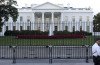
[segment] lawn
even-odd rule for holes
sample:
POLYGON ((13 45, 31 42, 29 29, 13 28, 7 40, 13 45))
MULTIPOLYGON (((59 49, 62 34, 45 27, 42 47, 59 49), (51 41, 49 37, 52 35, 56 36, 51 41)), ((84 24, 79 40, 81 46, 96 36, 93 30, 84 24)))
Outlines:
POLYGON ((27 46, 26 45, 30 46, 28 45, 72 45, 76 46, 81 45, 88 45, 86 44, 90 45, 93 45, 94 41, 94 37, 92 36, 88 36, 87 38, 83 38, 71 39, 16 39, 15 37, 9 36, 3 36, 5 37, 0 37, 0 45, 19 45, 19 46, 23 45, 27 46))

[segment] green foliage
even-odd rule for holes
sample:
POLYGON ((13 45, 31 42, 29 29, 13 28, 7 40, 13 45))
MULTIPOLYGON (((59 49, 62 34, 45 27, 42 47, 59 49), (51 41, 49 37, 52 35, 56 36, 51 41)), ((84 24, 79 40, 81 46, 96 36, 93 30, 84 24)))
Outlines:
MULTIPOLYGON (((8 21, 9 17, 13 17, 12 18, 14 22, 17 21, 18 15, 18 11, 16 7, 12 6, 14 4, 15 6, 15 2, 17 5, 17 2, 13 0, 8 0, 7 3, 8 4, 1 4, 0 7, 0 32, 2 30, 2 26, 5 21, 8 21), (4 19, 3 23, 2 20, 2 19, 4 19)), ((5 3, 5 0, 1 0, 0 3, 5 3)))
POLYGON ((94 16, 94 21, 93 19, 94 28, 94 32, 100 32, 100 13, 99 13, 95 15, 94 16))
POLYGON ((63 31, 54 31, 54 35, 59 35, 65 34, 69 34, 73 33, 65 30, 63 31))
POLYGON ((82 34, 88 36, 88 35, 92 35, 93 34, 85 31, 78 31, 70 32, 65 30, 63 31, 54 31, 55 36, 56 35, 60 35, 69 34, 82 34))
POLYGON ((34 30, 31 31, 27 30, 19 31, 15 30, 17 31, 9 31, 11 30, 7 31, 3 34, 6 36, 10 36, 23 35, 48 35, 48 31, 44 32, 37 30, 32 31, 34 30))
MULTIPOLYGON (((21 31, 15 30, 17 31, 11 31, 9 30, 5 32, 4 35, 6 36, 10 36, 23 35, 48 35, 49 33, 49 31, 45 31, 45 32, 37 30, 29 30, 31 31, 27 30, 23 30, 21 31)), ((63 31, 54 31, 54 35, 59 35, 72 34, 82 34, 86 36, 92 35, 93 34, 85 31, 78 31, 70 32, 65 30, 63 31)))
POLYGON ((76 31, 72 33, 77 34, 82 34, 86 36, 92 35, 92 33, 84 31, 76 31))

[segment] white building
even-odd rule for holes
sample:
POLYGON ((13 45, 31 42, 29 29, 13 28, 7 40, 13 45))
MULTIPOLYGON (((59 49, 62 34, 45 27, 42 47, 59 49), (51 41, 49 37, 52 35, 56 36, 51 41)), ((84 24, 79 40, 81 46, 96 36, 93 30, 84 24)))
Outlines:
POLYGON ((28 29, 33 30, 35 30, 48 31, 50 27, 50 24, 52 24, 52 28, 53 32, 55 30, 60 31, 64 30, 73 31, 73 30, 77 31, 77 30, 79 31, 80 29, 88 32, 93 32, 93 12, 91 8, 75 8, 71 7, 68 5, 67 7, 63 7, 63 5, 59 4, 58 5, 47 2, 39 5, 35 4, 33 4, 29 7, 25 6, 27 7, 18 8, 19 14, 18 20, 15 22, 13 22, 11 18, 10 18, 8 22, 7 21, 3 27, 2 35, 6 30, 30 30, 28 29))

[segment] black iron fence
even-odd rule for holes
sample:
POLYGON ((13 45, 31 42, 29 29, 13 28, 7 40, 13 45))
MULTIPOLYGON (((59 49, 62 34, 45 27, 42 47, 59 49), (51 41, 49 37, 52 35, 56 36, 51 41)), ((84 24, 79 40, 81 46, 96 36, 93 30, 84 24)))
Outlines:
MULTIPOLYGON (((2 32, 1 33, 2 36, 0 36, 0 58, 3 59, 13 59, 13 63, 16 63, 16 60, 19 59, 48 59, 50 64, 55 59, 85 59, 87 63, 89 59, 92 59, 92 50, 91 48, 94 43, 96 38, 100 38, 99 33, 100 32, 93 32, 93 26, 92 23, 88 23, 87 25, 83 25, 87 23, 86 22, 80 23, 82 24, 74 23, 74 25, 71 21, 71 23, 67 22, 69 23, 64 23, 62 24, 62 26, 57 23, 54 24, 51 28, 54 26, 53 32, 52 30, 50 30, 50 26, 48 23, 48 28, 42 27, 41 28, 42 23, 39 28, 37 27, 39 26, 35 27, 32 25, 35 23, 30 23, 31 26, 25 23, 21 24, 17 23, 7 23, 2 27, 4 27, 2 32), (65 25, 63 25, 63 24, 67 24, 65 25), (92 26, 90 26, 91 24, 92 26), (61 27, 63 28, 60 28, 61 27), (51 34, 52 33, 54 34, 51 34)), ((35 25, 37 25, 36 23, 35 25)))

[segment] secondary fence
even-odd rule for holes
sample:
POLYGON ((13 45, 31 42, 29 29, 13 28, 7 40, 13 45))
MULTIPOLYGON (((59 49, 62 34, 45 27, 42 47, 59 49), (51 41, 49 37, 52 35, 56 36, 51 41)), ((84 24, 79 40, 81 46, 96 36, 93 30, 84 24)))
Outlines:
MULTIPOLYGON (((21 24, 17 23, 6 23, 3 29, 2 35, 4 32, 4 36, 0 36, 0 58, 3 59, 13 59, 13 63, 16 63, 16 60, 19 59, 48 59, 49 63, 52 63, 54 59, 85 59, 87 63, 89 59, 92 59, 92 48, 91 48, 94 43, 96 38, 100 38, 99 33, 93 32, 93 28, 90 28, 94 25, 91 23, 90 23, 86 25, 83 25, 87 23, 85 22, 80 24, 76 23, 68 23, 70 22, 66 23, 68 24, 64 23, 63 22, 62 26, 63 24, 63 27, 60 25, 54 25, 54 31, 52 36, 48 36, 50 33, 50 29, 49 31, 50 25, 48 24, 46 24, 47 28, 46 29, 45 27, 43 32, 43 27, 41 27, 42 23, 39 28, 39 30, 37 25, 35 32, 34 33, 33 27, 33 23, 29 23, 30 25, 30 26, 26 23, 21 24), (36 39, 33 36, 39 35, 40 37, 36 39), (22 38, 18 38, 18 35, 22 35, 22 38), (40 36, 42 35, 43 37, 40 36), (62 28, 60 28, 61 26, 62 28), (29 36, 31 37, 28 37, 29 36), (46 39, 43 39, 44 38, 46 39)), ((36 25, 38 24, 34 24, 36 25)))

